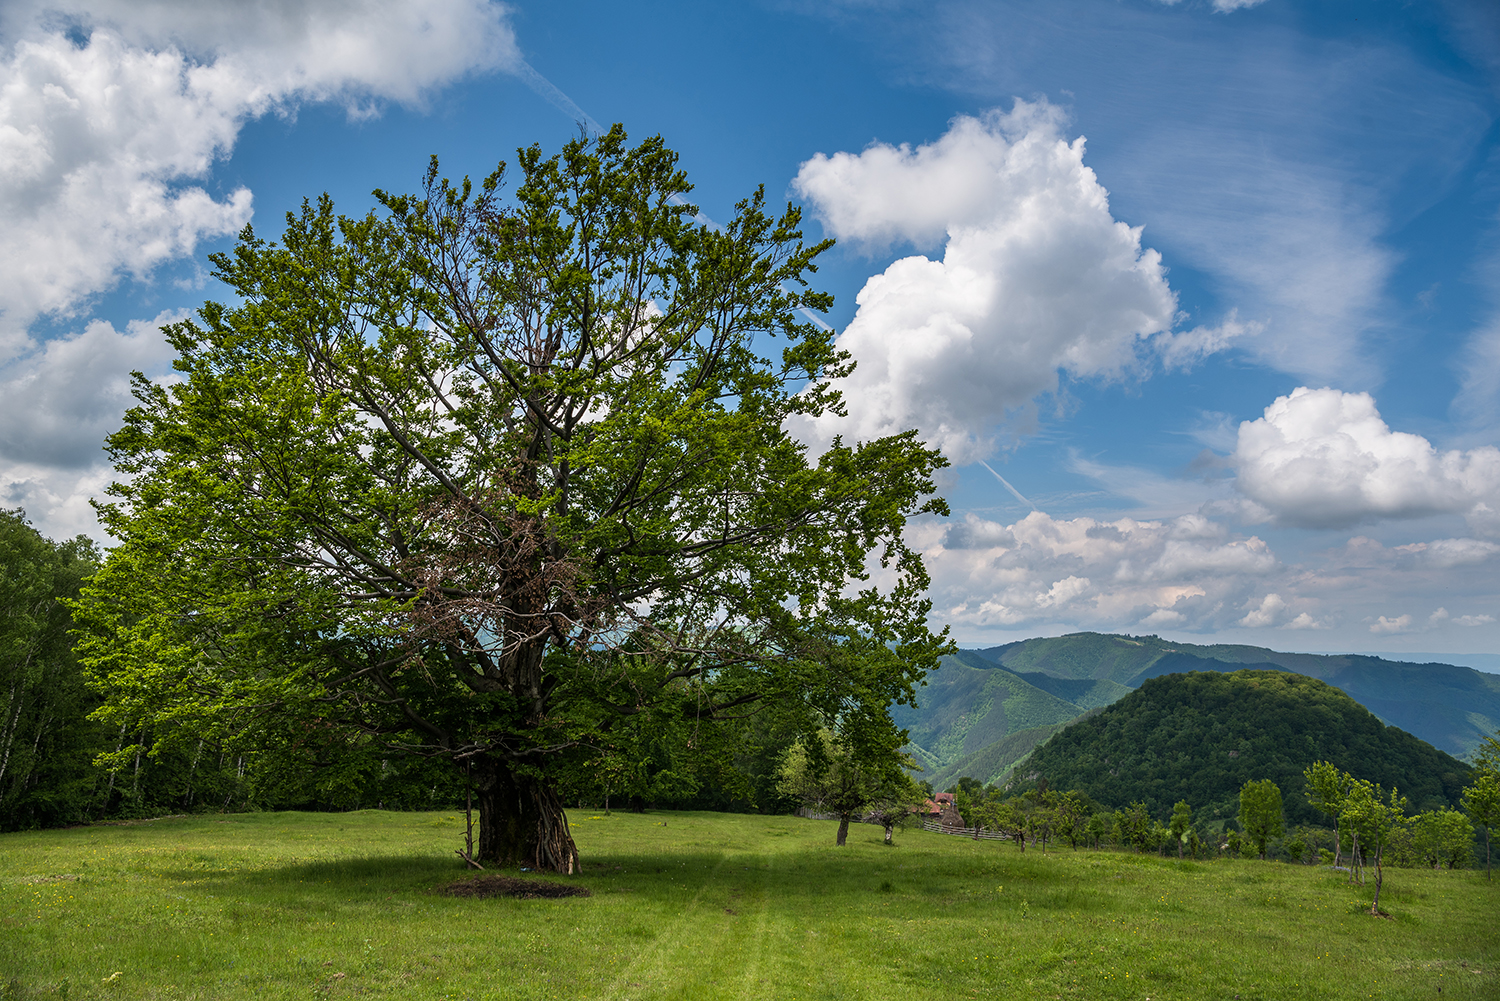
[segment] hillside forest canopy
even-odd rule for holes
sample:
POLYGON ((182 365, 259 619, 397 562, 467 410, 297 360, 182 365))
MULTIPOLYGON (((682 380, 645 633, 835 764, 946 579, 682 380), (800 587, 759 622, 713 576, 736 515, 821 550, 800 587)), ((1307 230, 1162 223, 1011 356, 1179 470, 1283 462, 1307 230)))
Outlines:
POLYGON ((909 517, 946 511, 931 478, 946 460, 907 433, 811 453, 784 430, 789 419, 842 408, 832 381, 853 366, 827 329, 803 317, 831 302, 807 283, 828 243, 805 243, 796 206, 772 214, 757 190, 722 228, 698 224, 676 156, 656 137, 632 146, 620 126, 547 156, 533 146, 477 184, 442 179, 435 159, 418 194, 375 193, 382 210, 357 218, 337 215, 327 195, 289 215, 279 242, 245 229, 233 251, 210 259, 235 299, 168 328, 180 381, 166 386, 135 377, 136 405, 106 444, 121 476, 99 516, 117 543, 75 606, 82 660, 107 700, 94 715, 124 738, 115 762, 209 742, 234 754, 279 755, 295 767, 335 767, 359 749, 445 761, 477 797, 480 860, 572 872, 578 863, 559 790, 582 774, 616 780, 622 792, 679 785, 728 763, 746 726, 811 737, 827 726, 865 759, 894 761, 903 738, 888 714, 952 645, 927 627, 926 570, 902 537, 909 517))
POLYGON ((1298 825, 1318 822, 1323 816, 1304 796, 1304 768, 1323 759, 1348 772, 1403 792, 1418 811, 1458 805, 1471 767, 1397 728, 1388 726, 1341 691, 1317 679, 1281 671, 1242 670, 1230 672, 1195 671, 1152 678, 1121 699, 1052 736, 1018 768, 1011 785, 1022 792, 1044 776, 1055 788, 1078 789, 1111 807, 1141 801, 1154 816, 1168 813, 1177 799, 1186 799, 1208 818, 1226 819, 1238 815, 1242 785, 1251 780, 1272 780, 1284 793, 1287 818, 1298 825))

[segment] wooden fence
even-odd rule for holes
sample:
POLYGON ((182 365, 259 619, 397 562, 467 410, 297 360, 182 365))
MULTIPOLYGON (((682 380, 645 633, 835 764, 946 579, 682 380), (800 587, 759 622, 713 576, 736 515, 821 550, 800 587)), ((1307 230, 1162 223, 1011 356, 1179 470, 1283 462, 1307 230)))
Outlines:
POLYGON ((981 828, 947 826, 936 821, 924 820, 922 826, 925 831, 937 833, 965 836, 976 839, 1003 840, 1011 840, 1009 835, 981 828))

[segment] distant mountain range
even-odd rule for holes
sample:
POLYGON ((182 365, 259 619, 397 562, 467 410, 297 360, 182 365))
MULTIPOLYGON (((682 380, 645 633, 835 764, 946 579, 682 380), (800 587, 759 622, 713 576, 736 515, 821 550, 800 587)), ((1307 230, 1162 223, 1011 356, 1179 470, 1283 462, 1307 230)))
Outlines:
POLYGON ((1081 632, 1062 637, 1033 639, 981 650, 964 650, 946 659, 920 692, 918 708, 893 706, 895 721, 909 731, 908 749, 924 769, 922 777, 941 790, 965 774, 985 782, 1000 781, 1040 743, 1086 713, 1110 705, 1152 677, 1192 671, 1233 671, 1245 668, 1291 672, 1317 678, 1340 689, 1380 719, 1462 759, 1500 727, 1500 676, 1450 664, 1391 661, 1376 656, 1285 653, 1248 645, 1174 643, 1152 636, 1138 637, 1081 632))

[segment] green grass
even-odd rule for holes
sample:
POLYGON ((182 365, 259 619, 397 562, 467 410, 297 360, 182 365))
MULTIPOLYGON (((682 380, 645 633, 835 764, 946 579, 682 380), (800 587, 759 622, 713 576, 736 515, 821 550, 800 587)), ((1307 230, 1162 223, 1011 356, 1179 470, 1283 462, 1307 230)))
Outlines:
POLYGON ((590 898, 521 901, 450 899, 432 891, 465 874, 454 854, 463 826, 458 814, 345 813, 199 817, 0 836, 0 998, 631 998, 945 998, 1126 998, 1137 999, 1438 998, 1500 998, 1500 936, 1493 925, 1500 884, 1486 885, 1482 873, 1388 870, 1382 904, 1390 920, 1368 917, 1368 891, 1349 887, 1339 873, 1256 861, 1189 863, 1111 852, 1018 852, 1013 845, 911 831, 885 849, 878 827, 856 826, 845 849, 834 849, 832 822, 694 813, 574 814, 590 898))

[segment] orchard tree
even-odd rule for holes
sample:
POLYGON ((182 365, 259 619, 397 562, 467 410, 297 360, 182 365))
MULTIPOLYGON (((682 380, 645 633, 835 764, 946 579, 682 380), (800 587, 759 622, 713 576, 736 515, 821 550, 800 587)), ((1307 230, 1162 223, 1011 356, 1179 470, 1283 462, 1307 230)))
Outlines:
MULTIPOLYGON (((810 739, 799 741, 788 749, 782 768, 780 788, 785 794, 800 799, 810 810, 835 814, 840 820, 836 835, 836 845, 845 846, 850 823, 858 819, 873 806, 891 807, 903 799, 908 803, 915 800, 915 787, 904 770, 910 763, 893 744, 884 749, 884 753, 870 753, 869 748, 823 728, 810 739)), ((882 821, 886 828, 886 839, 889 844, 894 822, 882 821)))
POLYGON ((1279 787, 1270 779, 1247 781, 1241 789, 1240 800, 1239 822, 1249 840, 1254 844, 1256 852, 1263 861, 1266 856, 1266 844, 1271 839, 1280 836, 1284 829, 1283 804, 1279 787))
POLYGON ((986 801, 980 809, 976 818, 976 824, 984 828, 1009 837, 1015 842, 1021 852, 1025 852, 1025 837, 1028 819, 1019 796, 1004 800, 997 797, 986 801))
MULTIPOLYGON (((1491 765, 1483 761, 1476 767, 1473 781, 1463 792, 1461 805, 1475 823, 1481 824, 1485 831, 1487 880, 1491 879, 1491 829, 1500 824, 1500 766, 1500 753, 1490 757, 1491 765)), ((1491 744, 1495 743, 1494 738, 1486 738, 1491 744)))
POLYGON ((1099 809, 1088 817, 1084 830, 1086 836, 1090 839, 1095 850, 1099 849, 1101 840, 1110 836, 1113 829, 1113 815, 1109 810, 1099 809))
POLYGON ((1305 795, 1312 806, 1334 820, 1335 830, 1334 866, 1340 865, 1342 848, 1339 821, 1343 801, 1353 780, 1350 776, 1329 762, 1319 761, 1304 770, 1305 795))
POLYGON ((1144 850, 1149 840, 1153 821, 1145 804, 1139 801, 1129 805, 1124 811, 1118 810, 1114 813, 1115 835, 1118 844, 1133 844, 1138 852, 1144 850))
POLYGON ((858 753, 893 742, 889 703, 905 702, 948 644, 927 629, 926 571, 902 537, 910 516, 947 510, 931 493, 942 457, 907 433, 812 454, 785 430, 794 419, 842 409, 835 383, 853 363, 805 313, 832 303, 806 283, 824 243, 804 243, 797 208, 769 215, 761 191, 742 202, 723 230, 694 224, 685 176, 659 137, 631 147, 620 126, 545 157, 536 146, 519 152, 519 181, 507 198, 504 165, 478 185, 441 179, 435 160, 417 195, 375 194, 383 210, 354 219, 337 215, 327 195, 289 216, 279 243, 245 229, 233 251, 210 258, 233 297, 165 330, 178 354, 175 385, 136 379, 137 404, 107 444, 120 476, 99 516, 118 543, 81 605, 87 661, 108 701, 100 717, 112 726, 207 735, 223 745, 273 743, 317 764, 330 744, 351 739, 455 762, 472 781, 480 812, 479 859, 570 872, 577 859, 558 792, 559 770, 634 746, 613 736, 625 719, 657 719, 690 750, 716 721, 756 712, 781 713, 804 737, 833 724, 858 753))
POLYGON ((1087 812, 1087 804, 1083 794, 1075 790, 1064 792, 1053 790, 1047 794, 1053 813, 1054 832, 1068 840, 1071 847, 1076 851, 1079 839, 1084 837, 1087 812))
POLYGON ((1434 868, 1443 867, 1451 869, 1469 866, 1472 861, 1475 833, 1470 818, 1460 811, 1448 807, 1422 812, 1413 818, 1411 824, 1413 846, 1418 856, 1434 868))
POLYGON ((1175 805, 1170 819, 1169 828, 1171 836, 1178 844, 1179 860, 1183 855, 1183 846, 1192 827, 1192 808, 1186 800, 1179 800, 1175 805))
POLYGON ((869 816, 880 823, 884 830, 884 845, 893 846, 893 834, 896 828, 904 828, 914 813, 921 808, 926 798, 921 788, 903 768, 895 771, 887 771, 876 785, 868 808, 869 816))
POLYGON ((1402 827, 1406 819, 1407 801, 1393 788, 1387 798, 1381 787, 1366 780, 1353 779, 1344 803, 1341 821, 1349 825, 1355 836, 1355 855, 1360 856, 1359 842, 1363 841, 1366 856, 1373 848, 1376 871, 1375 889, 1370 914, 1379 916, 1378 902, 1383 882, 1382 856, 1394 833, 1402 827))

